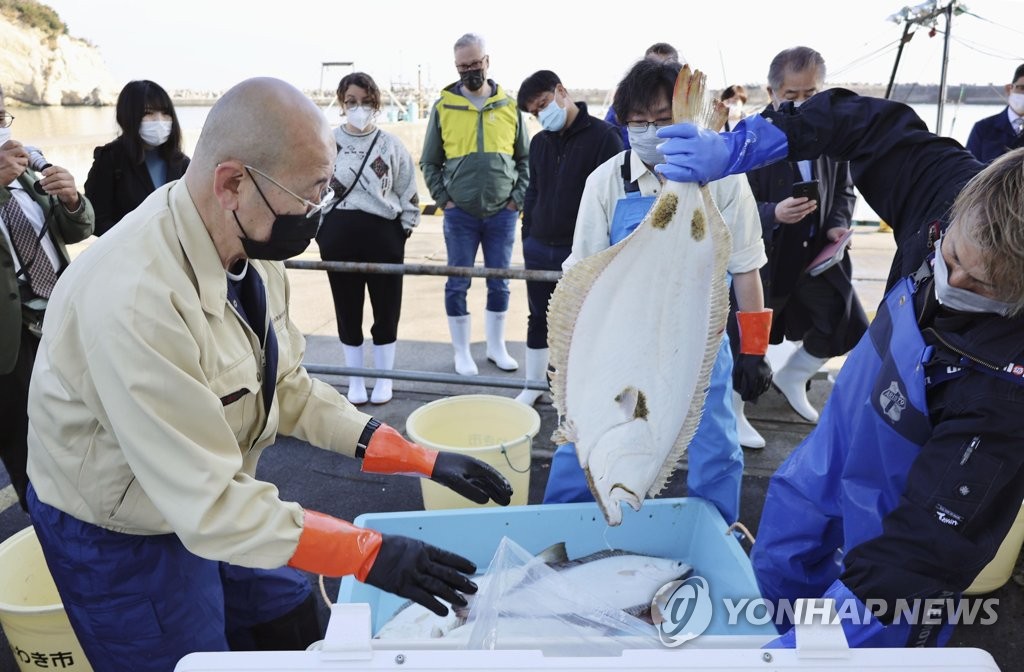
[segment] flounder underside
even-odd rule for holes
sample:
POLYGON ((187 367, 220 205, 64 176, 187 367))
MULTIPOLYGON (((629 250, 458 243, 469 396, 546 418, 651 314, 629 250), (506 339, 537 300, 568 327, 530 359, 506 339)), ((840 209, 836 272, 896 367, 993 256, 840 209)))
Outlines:
MULTIPOLYGON (((657 495, 667 483, 697 429, 729 309, 726 273, 732 243, 729 231, 707 187, 687 183, 667 182, 645 219, 628 238, 572 266, 556 285, 548 309, 549 344, 552 368, 551 391, 561 423, 552 438, 558 443, 573 442, 593 494, 610 526, 622 520, 621 502, 639 511, 644 497, 657 495)), ((673 119, 710 127, 717 123, 715 109, 705 92, 705 75, 684 65, 678 77, 673 98, 673 119)))

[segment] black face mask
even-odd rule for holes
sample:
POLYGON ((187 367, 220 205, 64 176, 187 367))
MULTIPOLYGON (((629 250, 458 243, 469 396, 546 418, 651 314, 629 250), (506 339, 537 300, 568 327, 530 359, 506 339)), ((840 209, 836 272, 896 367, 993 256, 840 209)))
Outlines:
POLYGON ((483 86, 485 79, 484 80, 483 68, 479 69, 467 71, 460 74, 460 79, 465 88, 470 91, 477 91, 483 86))
POLYGON ((272 225, 270 237, 267 241, 257 241, 248 237, 237 216, 237 212, 232 213, 242 234, 240 237, 246 256, 251 259, 282 261, 302 253, 308 246, 317 233, 322 220, 321 214, 308 217, 304 214, 277 214, 269 203, 254 179, 253 183, 264 202, 274 215, 275 219, 272 225))

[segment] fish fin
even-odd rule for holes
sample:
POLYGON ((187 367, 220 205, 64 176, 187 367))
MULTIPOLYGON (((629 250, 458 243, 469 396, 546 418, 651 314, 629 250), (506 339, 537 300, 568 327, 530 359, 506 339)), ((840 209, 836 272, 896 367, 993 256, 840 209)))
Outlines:
POLYGON ((546 548, 535 556, 546 564, 551 565, 568 562, 568 557, 565 542, 558 542, 546 548))
MULTIPOLYGON (((549 302, 547 313, 550 365, 554 370, 550 377, 550 389, 554 405, 560 416, 567 416, 566 392, 569 351, 577 319, 587 296, 596 279, 622 249, 623 245, 614 245, 575 264, 566 271, 556 285, 549 302)), ((575 434, 564 423, 559 429, 568 441, 575 441, 575 434)))
POLYGON ((651 604, 639 604, 623 609, 622 611, 649 624, 653 624, 651 613, 652 608, 651 604))
POLYGON ((552 440, 556 445, 560 445, 570 443, 575 443, 578 437, 575 426, 571 420, 565 418, 552 433, 552 440))
POLYGON ((712 128, 717 113, 714 103, 707 94, 706 87, 706 75, 699 70, 691 70, 689 65, 684 65, 677 76, 673 93, 672 110, 673 123, 690 122, 706 128, 712 128))
POLYGON ((699 372, 697 391, 693 396, 683 425, 678 433, 670 453, 647 492, 650 497, 656 496, 664 489, 696 432, 700 422, 714 363, 718 354, 729 311, 729 295, 726 277, 732 248, 731 235, 706 185, 699 188, 703 199, 708 231, 712 238, 714 246, 714 268, 711 285, 708 330, 704 353, 699 372))
POLYGON ((570 561, 573 564, 584 564, 613 557, 641 555, 640 554, 620 549, 604 549, 570 561))

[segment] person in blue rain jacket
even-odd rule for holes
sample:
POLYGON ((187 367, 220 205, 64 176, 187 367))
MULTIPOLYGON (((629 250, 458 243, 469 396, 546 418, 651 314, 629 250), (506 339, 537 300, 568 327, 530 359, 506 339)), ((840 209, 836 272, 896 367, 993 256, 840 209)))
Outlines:
MULTIPOLYGON (((1024 150, 1012 151, 986 167, 953 140, 931 134, 922 120, 906 105, 834 89, 815 95, 797 110, 790 106, 742 121, 734 133, 714 134, 681 124, 662 130, 666 163, 657 168, 671 179, 705 182, 781 159, 802 160, 824 155, 850 163, 855 184, 878 215, 893 226, 898 246, 886 295, 868 332, 849 355, 815 429, 772 476, 751 560, 764 599, 833 598, 850 646, 940 646, 948 640, 957 617, 947 610, 996 554, 1024 499, 1024 457, 1019 438, 1024 432, 1024 232, 1024 150), (908 619, 899 607, 928 599, 940 600, 939 619, 908 619)), ((780 637, 768 646, 794 646, 794 631, 783 622, 780 637)))

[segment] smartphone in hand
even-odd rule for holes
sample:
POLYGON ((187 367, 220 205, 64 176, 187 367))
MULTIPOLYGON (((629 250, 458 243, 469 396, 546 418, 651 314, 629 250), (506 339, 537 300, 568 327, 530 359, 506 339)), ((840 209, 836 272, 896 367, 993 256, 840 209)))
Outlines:
POLYGON ((792 190, 792 198, 798 198, 805 197, 811 200, 820 201, 819 182, 816 178, 811 180, 794 183, 792 190))

